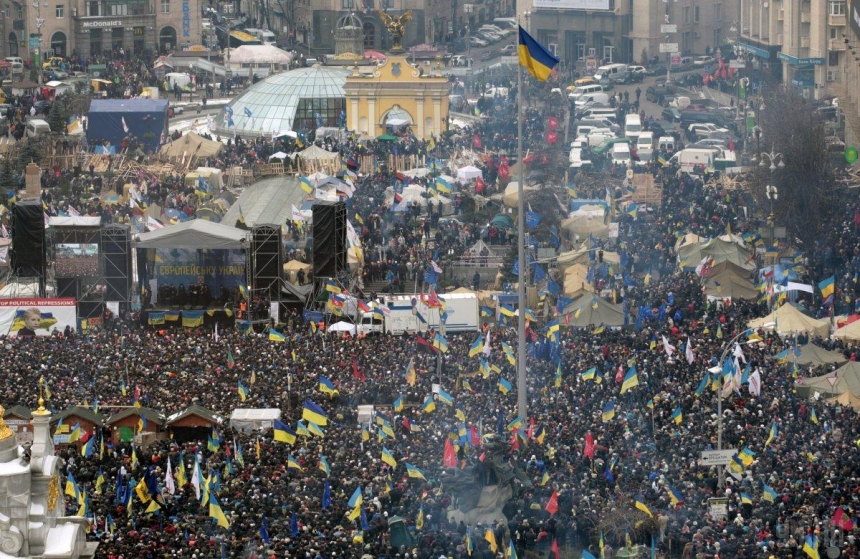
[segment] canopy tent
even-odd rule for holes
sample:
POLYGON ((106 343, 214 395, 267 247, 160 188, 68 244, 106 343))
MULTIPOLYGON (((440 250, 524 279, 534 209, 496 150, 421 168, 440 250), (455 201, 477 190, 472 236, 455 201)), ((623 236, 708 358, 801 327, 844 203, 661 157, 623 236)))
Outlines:
MULTIPOLYGON (((511 208, 516 208, 518 205, 519 196, 518 191, 518 182, 512 181, 506 186, 503 196, 503 201, 505 206, 511 208)), ((533 186, 525 186, 523 190, 525 195, 528 196, 528 193, 539 190, 539 187, 533 186)))
POLYGON ((282 415, 281 409, 275 408, 261 408, 259 409, 234 409, 231 415, 229 425, 232 428, 249 433, 255 430, 264 430, 273 428, 273 424, 275 420, 280 420, 282 415))
POLYGON ((830 351, 811 343, 809 343, 799 347, 800 351, 800 355, 796 356, 793 351, 789 350, 789 360, 799 365, 821 365, 837 363, 844 363, 849 360, 841 353, 834 351, 830 351))
POLYGON ((736 266, 748 271, 755 271, 756 265, 750 251, 736 243, 718 238, 709 240, 696 244, 683 245, 678 247, 678 259, 680 267, 687 270, 693 269, 706 257, 711 257, 713 261, 712 266, 728 261, 736 266))
POLYGON ((326 332, 344 332, 355 336, 356 330, 355 325, 351 323, 342 321, 329 325, 326 332))
POLYGON ((704 284, 704 289, 706 296, 710 299, 730 299, 753 300, 759 298, 759 292, 754 286, 751 281, 739 278, 732 274, 728 273, 721 276, 708 277, 704 284))
POLYGON ((135 244, 135 248, 156 249, 220 250, 229 249, 243 249, 247 247, 247 231, 226 225, 199 219, 195 219, 153 231, 140 234, 139 239, 135 244))
POLYGON ((791 303, 786 303, 770 314, 764 317, 750 321, 747 326, 754 329, 763 328, 771 330, 776 328, 778 334, 792 334, 805 332, 816 336, 825 337, 829 336, 829 319, 815 319, 803 313, 791 303))
POLYGON ((752 284, 752 271, 731 261, 726 260, 712 265, 709 272, 708 277, 711 278, 722 275, 726 273, 730 273, 742 279, 750 281, 752 284))
POLYGON ((307 263, 296 260, 291 260, 283 265, 283 271, 287 276, 289 281, 295 283, 297 280, 296 276, 299 271, 304 271, 307 280, 307 275, 313 268, 312 264, 307 263))
POLYGON ((426 176, 430 173, 429 169, 425 167, 421 167, 419 168, 415 168, 402 172, 402 174, 408 177, 413 178, 422 178, 426 176))
POLYGON ((594 292, 594 288, 587 279, 588 271, 588 266, 582 263, 578 263, 566 269, 563 282, 563 290, 566 295, 576 294, 582 291, 594 292))
POLYGON ((441 206, 441 208, 437 210, 437 214, 445 216, 453 214, 453 204, 450 198, 440 194, 438 194, 427 199, 427 203, 433 206, 441 206))
POLYGON ((330 152, 316 145, 312 145, 299 153, 298 157, 299 173, 306 175, 318 172, 333 176, 341 167, 339 153, 330 152))
POLYGON ((235 225, 241 216, 244 220, 246 226, 250 228, 259 225, 280 225, 292 219, 292 206, 300 207, 307 197, 305 193, 301 188, 300 180, 296 177, 290 176, 277 176, 264 179, 244 189, 238 199, 225 214, 221 221, 229 225, 235 225))
POLYGON ((509 229, 513 228, 514 224, 513 219, 509 216, 505 214, 500 213, 496 214, 490 222, 491 225, 494 225, 499 228, 509 229))
POLYGON ((292 54, 272 45, 243 45, 230 50, 229 64, 234 65, 240 65, 243 67, 251 67, 249 65, 270 65, 274 64, 283 65, 289 65, 293 58, 292 54))
POLYGON ((570 316, 569 323, 566 316, 562 322, 574 327, 581 327, 594 326, 619 327, 624 325, 624 315, 622 306, 613 304, 606 300, 598 297, 585 294, 564 309, 564 315, 570 316))
POLYGON ((677 253, 680 247, 699 244, 704 238, 692 233, 688 233, 676 241, 674 248, 677 253))
MULTIPOLYGON (((571 266, 578 263, 587 263, 589 260, 589 253, 591 249, 584 243, 578 249, 562 253, 557 258, 557 265, 560 269, 565 270, 571 266)), ((603 251, 603 261, 609 264, 615 265, 620 264, 620 257, 618 253, 603 251)))
POLYGON ((829 397, 835 395, 840 395, 847 392, 855 396, 860 396, 860 363, 856 362, 848 362, 837 370, 820 376, 808 378, 803 378, 796 386, 798 392, 803 396, 808 397, 813 396, 815 392, 829 397))
POLYGON ((843 327, 838 329, 837 329, 833 335, 834 338, 846 341, 860 341, 860 321, 854 321, 843 327))
POLYGON ((224 148, 224 144, 220 142, 206 139, 199 135, 195 132, 191 131, 179 138, 162 146, 159 150, 158 155, 163 159, 174 161, 188 162, 189 167, 192 163, 190 162, 195 159, 212 157, 218 154, 224 148))
POLYGON ((461 183, 465 184, 470 182, 475 179, 482 178, 483 174, 481 170, 476 167, 471 165, 467 165, 458 169, 456 175, 457 173, 457 180, 461 183))
POLYGON ((590 235, 599 238, 604 239, 608 238, 609 232, 609 226, 605 224, 602 218, 589 215, 579 215, 565 219, 561 223, 561 228, 573 235, 578 235, 581 239, 590 235))
POLYGON ((838 396, 825 400, 827 403, 834 405, 846 406, 850 407, 856 411, 860 411, 860 398, 848 392, 844 392, 838 396))

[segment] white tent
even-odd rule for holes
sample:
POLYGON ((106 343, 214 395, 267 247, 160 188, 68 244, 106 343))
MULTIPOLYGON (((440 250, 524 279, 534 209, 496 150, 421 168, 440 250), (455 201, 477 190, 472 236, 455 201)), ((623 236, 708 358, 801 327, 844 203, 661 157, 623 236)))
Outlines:
POLYGON ((247 247, 247 231, 221 224, 200 219, 197 219, 141 234, 135 244, 135 248, 156 248, 201 250, 212 249, 242 249, 247 247))
POLYGON ((244 45, 231 50, 229 59, 230 65, 244 65, 248 64, 265 65, 275 64, 284 65, 288 65, 292 60, 292 55, 288 52, 271 45, 244 45))
POLYGON ((476 167, 471 165, 467 165, 457 170, 457 180, 461 183, 467 183, 473 180, 478 178, 482 178, 482 171, 476 167))
POLYGON ((355 335, 356 329, 355 325, 345 321, 341 321, 330 325, 327 329, 328 332, 346 332, 352 335, 355 335))
POLYGON ((275 420, 280 420, 282 415, 281 409, 276 408, 260 408, 256 409, 234 409, 231 415, 230 422, 230 427, 246 432, 250 432, 256 430, 264 430, 273 428, 273 424, 275 420))
POLYGON ((408 177, 413 178, 420 178, 424 177, 429 174, 430 170, 427 168, 422 167, 420 168, 416 168, 405 171, 402 174, 408 177))

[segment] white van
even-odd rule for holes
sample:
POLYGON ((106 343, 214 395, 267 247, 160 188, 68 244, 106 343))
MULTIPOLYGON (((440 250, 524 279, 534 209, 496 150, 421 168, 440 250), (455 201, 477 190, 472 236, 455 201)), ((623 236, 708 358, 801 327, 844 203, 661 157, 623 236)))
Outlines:
POLYGON ((573 91, 568 94, 568 98, 574 100, 578 99, 584 95, 592 93, 603 92, 604 90, 603 86, 596 84, 585 85, 576 87, 573 91))
POLYGON ((611 107, 591 107, 582 112, 582 120, 589 119, 605 119, 617 123, 617 110, 611 107))
POLYGON ((612 147, 611 158, 612 163, 616 165, 628 167, 631 162, 631 153, 629 144, 622 142, 614 144, 612 147))
POLYGON ((24 72, 24 62, 22 58, 18 57, 6 57, 5 60, 10 63, 11 73, 15 74, 19 74, 24 72))
POLYGON ((624 135, 629 139, 635 140, 642 131, 642 125, 640 117, 638 114, 627 114, 625 118, 624 135))
POLYGON ((369 334, 382 334, 384 331, 384 320, 373 313, 361 311, 360 322, 357 329, 358 333, 369 334))
POLYGON ((32 138, 51 133, 50 125, 45 120, 39 119, 30 119, 27 123, 25 130, 25 137, 32 138))
POLYGON ((677 148, 676 142, 674 138, 670 136, 663 136, 658 139, 657 144, 657 149, 662 153, 666 154, 670 154, 674 153, 677 148))
POLYGON ((655 139, 652 131, 644 131, 639 134, 636 145, 636 149, 640 159, 640 164, 645 164, 653 160, 655 148, 655 139))
POLYGON ((593 78, 597 81, 602 81, 605 77, 616 83, 622 83, 626 82, 628 73, 628 65, 619 63, 598 67, 596 72, 593 78))
POLYGON ((577 108, 581 108, 591 104, 595 104, 599 103, 604 104, 609 104, 609 97, 606 93, 600 92, 593 93, 585 94, 575 100, 575 105, 577 108))
POLYGON ((507 29, 514 30, 518 27, 518 23, 516 18, 505 18, 501 17, 493 19, 493 24, 503 29, 507 29))

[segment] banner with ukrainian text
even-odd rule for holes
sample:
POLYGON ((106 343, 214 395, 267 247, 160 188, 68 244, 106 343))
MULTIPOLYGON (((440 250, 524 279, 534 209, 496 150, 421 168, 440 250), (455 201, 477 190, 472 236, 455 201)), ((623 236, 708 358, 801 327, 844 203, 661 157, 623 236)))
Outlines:
MULTIPOLYGON (((187 290, 191 285, 203 282, 209 287, 210 294, 213 299, 219 299, 222 287, 234 291, 240 282, 244 283, 245 271, 245 256, 241 250, 200 250, 178 249, 157 249, 147 251, 149 260, 148 265, 150 272, 149 276, 155 279, 158 287, 170 285, 178 289, 181 285, 187 290)), ((158 289, 153 289, 155 295, 158 289)))

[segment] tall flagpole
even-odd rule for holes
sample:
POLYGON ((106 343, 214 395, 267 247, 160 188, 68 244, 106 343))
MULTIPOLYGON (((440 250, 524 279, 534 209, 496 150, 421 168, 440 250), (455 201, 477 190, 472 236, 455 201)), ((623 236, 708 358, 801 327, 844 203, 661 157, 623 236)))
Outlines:
POLYGON ((525 326, 526 292, 525 283, 526 279, 525 238, 524 226, 525 216, 524 187, 524 171, 522 138, 523 134, 523 119, 522 102, 523 98, 522 71, 522 64, 518 62, 517 67, 517 128, 518 132, 517 157, 519 163, 518 178, 518 308, 518 333, 517 374, 518 414, 526 423, 528 419, 527 400, 526 353, 525 326))

